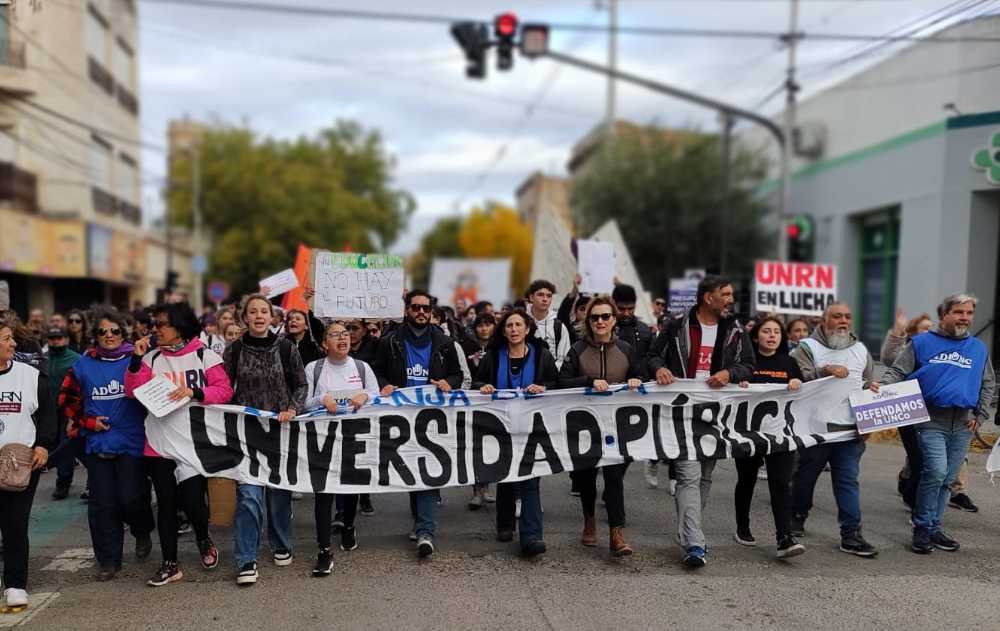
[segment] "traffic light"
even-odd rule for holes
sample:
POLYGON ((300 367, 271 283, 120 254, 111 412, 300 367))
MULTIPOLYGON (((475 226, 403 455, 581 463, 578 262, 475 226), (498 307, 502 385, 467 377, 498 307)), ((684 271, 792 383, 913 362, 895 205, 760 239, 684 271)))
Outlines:
POLYGON ((494 32, 497 39, 497 68, 502 71, 509 70, 513 67, 513 53, 515 46, 514 40, 516 36, 518 28, 518 20, 515 14, 511 13, 505 13, 496 17, 494 23, 494 32))
POLYGON ((811 262, 813 258, 814 228, 811 216, 804 214, 799 214, 792 217, 785 226, 785 236, 787 240, 789 261, 796 262, 811 262))
POLYGON ((485 24, 473 22, 460 22, 452 25, 451 30, 452 35, 463 50, 467 60, 466 74, 468 78, 484 79, 486 75, 486 50, 490 44, 488 28, 485 24))
POLYGON ((173 292, 177 287, 179 273, 173 270, 167 270, 166 276, 165 293, 169 294, 173 292))

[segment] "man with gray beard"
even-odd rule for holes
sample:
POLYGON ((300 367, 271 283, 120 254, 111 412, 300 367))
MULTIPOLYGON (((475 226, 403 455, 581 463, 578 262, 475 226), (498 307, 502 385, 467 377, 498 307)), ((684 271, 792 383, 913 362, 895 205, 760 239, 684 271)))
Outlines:
MULTIPOLYGON (((861 518, 859 476, 860 459, 865 450, 864 438, 859 436, 846 441, 823 443, 801 451, 798 466, 792 482, 793 507, 792 536, 803 536, 805 521, 811 508, 816 481, 826 465, 830 465, 833 491, 837 505, 841 539, 840 551, 868 558, 877 556, 877 549, 864 539, 861 532, 861 518)), ((821 324, 790 355, 798 363, 805 381, 831 376, 852 381, 857 390, 866 389, 872 380, 874 362, 868 351, 852 331, 852 315, 849 305, 834 302, 825 310, 821 324)), ((828 412, 827 431, 848 431, 856 426, 847 398, 828 412)))

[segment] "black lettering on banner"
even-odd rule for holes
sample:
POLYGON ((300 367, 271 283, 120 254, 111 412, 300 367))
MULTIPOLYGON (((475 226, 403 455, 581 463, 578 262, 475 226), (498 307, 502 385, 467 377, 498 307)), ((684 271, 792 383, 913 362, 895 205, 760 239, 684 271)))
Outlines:
POLYGON ((451 459, 446 449, 430 440, 427 434, 431 422, 435 423, 439 434, 444 435, 448 434, 447 416, 441 409, 423 409, 417 414, 414 424, 414 433, 418 444, 433 454, 440 464, 441 474, 433 477, 429 472, 426 455, 417 458, 418 468, 422 482, 428 486, 442 486, 451 480, 451 459))
MULTIPOLYGON (((732 457, 749 457, 754 454, 758 454, 760 447, 758 436, 754 435, 750 426, 749 420, 749 402, 743 401, 735 406, 735 418, 732 423, 733 429, 739 434, 752 442, 738 441, 730 441, 732 449, 732 457)), ((724 421, 728 419, 732 405, 728 405, 724 421)))
POLYGON ((281 483, 280 472, 281 451, 280 447, 281 425, 275 418, 266 419, 246 414, 243 415, 246 440, 246 452, 250 459, 249 474, 256 478, 260 472, 260 453, 265 456, 270 473, 268 480, 270 484, 276 485, 281 483), (266 431, 263 426, 266 423, 268 427, 266 431))
POLYGON ((648 431, 649 423, 647 410, 643 407, 631 405, 627 405, 615 409, 616 429, 618 440, 619 453, 626 458, 631 458, 628 449, 628 443, 642 439, 648 431), (633 424, 632 419, 638 419, 633 424))
POLYGON ((671 403, 671 408, 673 425, 678 447, 678 452, 677 460, 687 460, 689 457, 687 446, 687 433, 685 425, 685 413, 689 411, 687 404, 690 400, 685 394, 679 394, 671 403))
POLYGON ((342 439, 341 452, 340 483, 347 485, 368 485, 371 481, 371 471, 367 469, 358 469, 356 465, 356 456, 366 452, 366 442, 357 439, 358 434, 365 434, 370 431, 371 421, 367 418, 353 418, 345 421, 341 424, 342 439))
POLYGON ((456 456, 457 480, 459 485, 466 485, 468 482, 468 475, 466 459, 466 415, 465 411, 458 411, 456 414, 456 435, 457 451, 456 456))
POLYGON ((384 415, 379 418, 379 486, 390 486, 389 471, 391 465, 400 477, 405 485, 411 486, 415 484, 415 477, 399 454, 399 448, 409 441, 410 435, 409 423, 406 418, 398 415, 384 415), (398 432, 397 437, 393 438, 391 433, 394 429, 398 432))
POLYGON ((662 431, 660 423, 660 417, 662 406, 654 403, 651 407, 651 420, 652 424, 654 448, 657 455, 657 459, 661 461, 667 459, 662 440, 662 431))
POLYGON ((300 427, 298 423, 289 423, 289 444, 286 463, 286 469, 287 483, 291 485, 297 484, 298 447, 300 431, 300 427))
MULTIPOLYGON (((784 416, 785 424, 784 433, 789 436, 796 445, 798 449, 805 449, 806 447, 804 441, 795 432, 794 428, 796 420, 792 411, 792 407, 793 401, 786 401, 784 409, 784 416)), ((817 438, 817 442, 824 442, 821 437, 814 437, 817 438)))
POLYGON ((501 420, 490 412, 474 410, 472 415, 473 445, 473 470, 475 482, 479 484, 503 480, 509 473, 513 457, 513 449, 511 436, 501 420), (496 463, 485 463, 483 444, 486 437, 492 437, 497 441, 499 454, 496 463))
POLYGON ((529 476, 533 471, 538 447, 542 447, 543 455, 542 461, 548 464, 552 474, 560 473, 565 470, 554 448, 541 413, 535 412, 533 416, 533 423, 531 431, 527 439, 524 451, 518 469, 518 476, 529 476))
POLYGON ((601 458, 603 451, 600 427, 597 420, 588 410, 571 410, 566 413, 566 432, 567 444, 572 464, 572 470, 582 470, 596 467, 601 458), (586 453, 580 453, 580 435, 583 431, 590 434, 590 444, 586 453))
POLYGON ((202 468, 208 475, 236 467, 241 463, 244 457, 237 429, 238 414, 227 412, 223 414, 225 427, 226 441, 226 446, 216 446, 209 439, 205 417, 205 408, 198 406, 188 406, 190 427, 194 450, 202 468))
POLYGON ((335 443, 338 421, 332 421, 324 423, 326 427, 326 434, 322 446, 319 445, 319 440, 316 421, 305 422, 306 434, 306 454, 309 467, 311 486, 315 494, 325 491, 335 443))
POLYGON ((751 431, 760 432, 765 416, 769 416, 773 418, 777 418, 780 411, 777 402, 773 400, 769 400, 758 403, 754 408, 750 424, 751 431))
POLYGON ((693 404, 693 420, 692 424, 693 438, 697 459, 702 460, 702 455, 709 458, 725 457, 725 451, 722 439, 716 426, 721 410, 721 405, 717 402, 706 402, 693 404), (713 436, 716 440, 715 449, 712 453, 705 453, 701 438, 707 435, 713 436), (704 414, 707 410, 712 415, 709 421, 704 421, 704 414), (717 455, 722 450, 722 456, 717 455))

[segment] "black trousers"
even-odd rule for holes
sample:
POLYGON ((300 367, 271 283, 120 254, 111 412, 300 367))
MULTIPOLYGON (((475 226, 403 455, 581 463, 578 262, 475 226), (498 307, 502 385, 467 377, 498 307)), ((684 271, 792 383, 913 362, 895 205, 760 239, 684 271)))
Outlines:
POLYGON ((342 516, 345 528, 354 528, 359 499, 359 494, 342 494, 316 493, 314 500, 314 515, 318 546, 322 549, 331 547, 332 537, 332 514, 335 501, 343 512, 342 516))
POLYGON ((166 458, 148 456, 144 458, 147 472, 152 481, 157 498, 157 524, 163 562, 177 562, 178 522, 177 513, 179 508, 183 510, 194 530, 198 541, 209 539, 209 511, 206 503, 207 481, 203 476, 195 476, 178 484, 175 475, 176 465, 174 461, 166 458))
POLYGON ((576 488, 580 493, 581 506, 585 517, 593 517, 595 513, 596 497, 596 483, 598 471, 602 471, 604 482, 604 493, 609 527, 623 527, 625 523, 625 513, 623 479, 630 463, 623 463, 598 468, 579 470, 570 473, 576 488))
POLYGON ((738 529, 749 529, 750 519, 749 513, 757 478, 757 472, 762 465, 766 465, 771 504, 777 540, 790 533, 791 507, 791 479, 795 462, 794 452, 777 452, 769 455, 735 459, 738 478, 735 490, 735 510, 738 529))
POLYGON ((915 507, 917 489, 919 484, 923 461, 921 449, 918 442, 915 426, 905 426, 897 429, 906 454, 910 476, 899 481, 899 490, 903 497, 904 502, 911 508, 915 507))
POLYGON ((120 568, 122 564, 124 537, 124 524, 128 525, 133 536, 148 535, 154 528, 143 458, 137 455, 119 454, 102 457, 96 454, 88 454, 86 458, 88 473, 88 485, 91 491, 91 498, 88 507, 88 522, 95 556, 99 566, 103 568, 120 568))
POLYGON ((0 534, 3 546, 3 588, 27 589, 29 547, 28 534, 29 519, 34 496, 41 472, 36 470, 31 475, 28 487, 21 492, 0 491, 0 534))

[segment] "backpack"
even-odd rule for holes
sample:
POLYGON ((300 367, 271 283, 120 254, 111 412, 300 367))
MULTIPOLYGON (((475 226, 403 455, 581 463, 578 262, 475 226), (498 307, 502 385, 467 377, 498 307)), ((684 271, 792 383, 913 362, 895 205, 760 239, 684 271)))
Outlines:
MULTIPOLYGON (((283 337, 279 338, 278 347, 280 360, 282 365, 283 373, 286 385, 290 394, 295 391, 296 383, 295 377, 290 369, 291 359, 292 342, 283 337)), ((234 384, 238 375, 239 362, 243 345, 242 340, 236 340, 232 345, 232 352, 234 371, 234 384)))
MULTIPOLYGON (((325 360, 324 358, 315 362, 312 379, 312 391, 315 393, 325 360)), ((363 362, 355 358, 351 358, 354 363, 355 367, 359 374, 361 381, 362 389, 366 389, 366 371, 363 362)))

